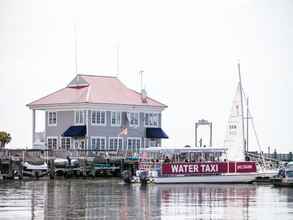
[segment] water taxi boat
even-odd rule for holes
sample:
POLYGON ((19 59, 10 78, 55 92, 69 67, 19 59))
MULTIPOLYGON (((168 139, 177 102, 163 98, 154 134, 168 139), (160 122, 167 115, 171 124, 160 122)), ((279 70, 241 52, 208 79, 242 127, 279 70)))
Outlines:
POLYGON ((172 147, 153 147, 145 149, 142 154, 137 175, 139 178, 140 182, 146 182, 148 181, 156 183, 249 183, 255 180, 255 179, 259 174, 257 171, 257 166, 255 161, 226 161, 225 156, 227 149, 225 148, 194 148, 186 147, 182 148, 178 147, 176 148, 172 147))

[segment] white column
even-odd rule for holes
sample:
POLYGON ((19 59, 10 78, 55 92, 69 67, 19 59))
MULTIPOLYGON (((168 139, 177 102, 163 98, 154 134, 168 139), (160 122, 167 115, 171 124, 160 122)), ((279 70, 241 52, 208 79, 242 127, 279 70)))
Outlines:
POLYGON ((85 149, 87 149, 88 151, 89 147, 89 138, 88 133, 89 127, 88 129, 89 123, 89 110, 86 110, 85 116, 86 124, 86 129, 85 144, 85 149))
POLYGON ((35 139, 35 114, 36 116, 35 111, 37 110, 33 109, 32 112, 32 145, 34 145, 35 139))

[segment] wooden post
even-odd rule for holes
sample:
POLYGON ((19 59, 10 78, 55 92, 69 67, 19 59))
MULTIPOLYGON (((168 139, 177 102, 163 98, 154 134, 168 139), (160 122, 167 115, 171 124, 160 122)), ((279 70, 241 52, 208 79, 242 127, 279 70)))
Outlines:
POLYGON ((54 179, 55 175, 55 168, 54 159, 49 159, 49 173, 50 171, 49 175, 50 173, 50 179, 54 179))

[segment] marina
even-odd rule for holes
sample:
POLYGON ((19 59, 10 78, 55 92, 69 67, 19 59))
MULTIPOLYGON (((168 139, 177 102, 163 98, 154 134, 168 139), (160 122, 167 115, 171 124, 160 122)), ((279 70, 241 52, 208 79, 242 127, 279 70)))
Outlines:
POLYGON ((293 1, 253 1, 249 0, 233 1, 181 1, 177 0, 145 1, 41 0, 0 0, 0 220, 293 220, 293 144, 292 127, 293 61, 293 1))
POLYGON ((175 147, 161 147, 161 140, 169 137, 162 129, 161 117, 163 111, 167 106, 147 96, 143 88, 139 94, 129 89, 116 77, 111 77, 79 74, 64 88, 37 100, 27 105, 32 111, 32 144, 40 150, 1 150, 1 164, 7 164, 1 167, 0 179, 22 179, 26 177, 37 179, 48 176, 52 179, 58 176, 69 177, 94 177, 102 175, 121 176, 126 183, 139 182, 143 184, 151 182, 168 184, 173 183, 236 183, 271 182, 276 186, 290 186, 287 179, 291 177, 291 173, 287 169, 284 176, 280 176, 280 160, 264 157, 248 105, 244 106, 245 95, 242 83, 240 68, 240 63, 238 63, 238 73, 239 79, 228 122, 224 147, 214 147, 212 137, 213 131, 211 122, 202 119, 195 123, 195 146, 175 147), (199 125, 209 125, 209 147, 202 146, 202 139, 198 142, 198 129, 199 125), (45 131, 37 134, 35 130, 36 117, 36 110, 45 111, 45 131), (250 119, 253 126, 259 152, 249 152, 249 123, 250 119), (119 94, 119 90, 128 95, 128 100, 119 94), (84 102, 92 104, 95 108, 84 105, 84 102), (105 95, 112 93, 111 99, 105 95), (107 111, 100 109, 102 104, 107 111), (116 110, 115 105, 119 106, 120 110, 116 110), (98 89, 101 94, 96 94, 98 89))

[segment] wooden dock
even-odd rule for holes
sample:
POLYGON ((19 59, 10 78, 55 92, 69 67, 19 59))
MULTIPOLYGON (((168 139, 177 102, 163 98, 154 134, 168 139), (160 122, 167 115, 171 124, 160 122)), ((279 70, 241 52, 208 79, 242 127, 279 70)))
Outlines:
MULTIPOLYGON (((138 166, 138 160, 129 152, 105 151, 81 150, 46 150, 24 149, 2 149, 0 152, 0 179, 24 179, 23 171, 24 169, 23 162, 36 163, 46 163, 48 166, 48 175, 51 179, 60 176, 68 178, 73 177, 85 177, 108 176, 120 176, 124 170, 129 170, 134 174, 138 166), (62 166, 55 164, 56 159, 63 159, 64 161, 68 160, 69 161, 62 166), (77 161, 77 164, 71 164, 71 161, 77 161)), ((39 178, 37 174, 35 178, 39 178)))

